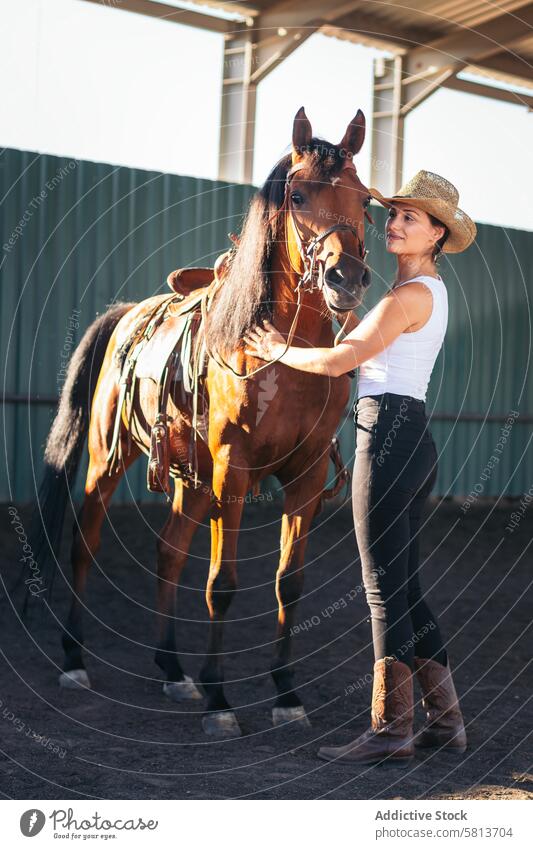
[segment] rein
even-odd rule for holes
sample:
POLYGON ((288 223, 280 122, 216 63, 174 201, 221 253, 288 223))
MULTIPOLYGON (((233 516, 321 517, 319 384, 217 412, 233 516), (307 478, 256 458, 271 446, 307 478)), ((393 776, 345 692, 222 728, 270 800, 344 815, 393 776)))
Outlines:
MULTIPOLYGON (((220 355, 216 356, 208 349, 204 334, 204 344, 206 352, 221 368, 231 371, 237 379, 246 380, 281 360, 290 346, 293 338, 302 304, 302 291, 312 292, 316 289, 322 289, 323 285, 320 281, 318 261, 318 254, 324 240, 334 232, 350 231, 357 237, 360 249, 360 258, 364 262, 368 254, 356 228, 346 224, 334 224, 322 232, 314 235, 310 240, 306 242, 299 230, 290 206, 289 200, 290 184, 293 176, 305 167, 305 163, 301 162, 293 165, 289 170, 285 179, 283 203, 269 220, 269 224, 277 218, 281 213, 285 213, 285 240, 288 245, 287 230, 287 215, 291 215, 298 243, 299 254, 303 264, 303 274, 295 267, 288 252, 289 262, 293 270, 300 275, 296 288, 297 296, 296 311, 290 327, 284 349, 278 357, 265 363, 248 373, 240 374, 230 364, 225 362, 220 355)), ((202 314, 205 323, 209 307, 206 298, 202 300, 202 314)), ((335 340, 343 332, 348 316, 335 340)), ((355 170, 352 162, 343 167, 351 167, 355 170)))

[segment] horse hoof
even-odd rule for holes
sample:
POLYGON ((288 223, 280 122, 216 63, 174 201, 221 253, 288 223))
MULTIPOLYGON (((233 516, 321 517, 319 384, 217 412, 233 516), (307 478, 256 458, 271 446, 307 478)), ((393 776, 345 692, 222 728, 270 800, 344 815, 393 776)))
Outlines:
POLYGON ((292 722, 296 723, 299 728, 308 728, 312 726, 308 718, 304 707, 301 704, 300 706, 288 707, 273 707, 272 712, 273 726, 278 727, 292 722))
POLYGON ((90 690, 91 686, 90 681, 87 673, 85 669, 73 669, 75 670, 63 671, 59 677, 59 683, 60 687, 68 689, 82 689, 86 688, 90 690))
POLYGON ((204 733, 210 736, 221 738, 240 737, 242 733, 234 712, 229 710, 210 713, 202 717, 202 725, 204 733))
POLYGON ((165 682, 163 685, 163 693, 171 700, 177 702, 202 699, 203 695, 193 682, 190 676, 185 675, 183 681, 173 682, 165 682))

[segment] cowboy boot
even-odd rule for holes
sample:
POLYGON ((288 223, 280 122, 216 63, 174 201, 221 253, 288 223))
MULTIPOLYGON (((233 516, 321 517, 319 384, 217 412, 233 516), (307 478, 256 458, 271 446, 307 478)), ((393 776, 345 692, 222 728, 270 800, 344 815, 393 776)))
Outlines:
POLYGON ((415 746, 419 749, 442 748, 459 754, 465 752, 467 741, 463 719, 448 660, 446 667, 435 661, 415 657, 415 672, 423 694, 422 705, 426 712, 426 719, 422 728, 415 737, 415 746))
POLYGON ((351 743, 340 747, 322 747, 317 754, 322 759, 362 765, 384 763, 393 766, 407 767, 414 756, 413 739, 413 675, 408 666, 392 657, 386 657, 377 661, 374 666, 374 673, 371 714, 371 727, 351 743))

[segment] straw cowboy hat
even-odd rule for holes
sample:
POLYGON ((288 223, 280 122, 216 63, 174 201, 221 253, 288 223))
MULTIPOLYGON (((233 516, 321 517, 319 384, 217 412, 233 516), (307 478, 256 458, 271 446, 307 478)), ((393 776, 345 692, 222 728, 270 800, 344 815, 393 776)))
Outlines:
POLYGON ((454 185, 442 177, 432 172, 421 170, 392 197, 384 197, 377 189, 371 188, 369 193, 385 206, 391 206, 401 202, 407 202, 413 207, 422 210, 436 218, 449 229, 449 235, 443 247, 444 252, 457 253, 466 249, 474 240, 477 232, 475 224, 469 216, 458 207, 459 194, 454 185))

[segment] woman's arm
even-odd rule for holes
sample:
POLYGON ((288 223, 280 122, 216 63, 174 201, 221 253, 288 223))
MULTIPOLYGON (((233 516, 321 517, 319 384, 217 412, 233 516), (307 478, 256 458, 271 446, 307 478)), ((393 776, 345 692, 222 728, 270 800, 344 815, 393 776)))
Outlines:
POLYGON ((247 345, 246 353, 267 360, 277 359, 282 355, 280 361, 293 368, 303 371, 337 377, 357 367, 386 348, 403 332, 413 325, 425 323, 431 314, 432 298, 430 290, 423 283, 411 283, 388 293, 365 320, 359 322, 353 331, 334 348, 305 348, 290 346, 284 354, 285 340, 268 321, 263 328, 257 327, 244 336, 247 345))

